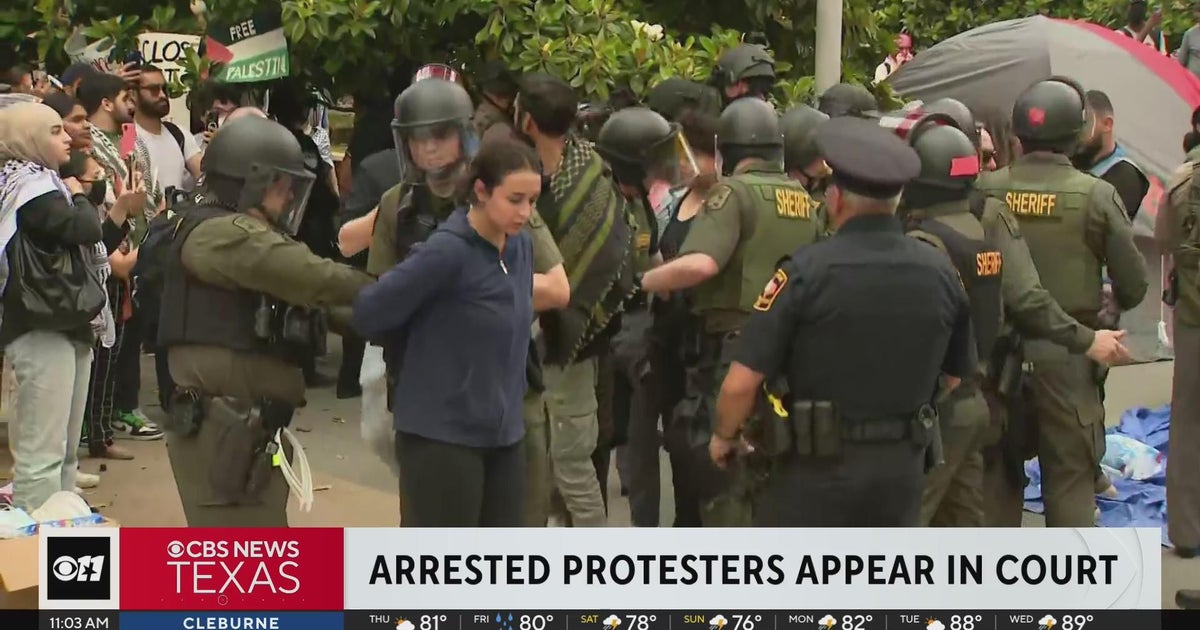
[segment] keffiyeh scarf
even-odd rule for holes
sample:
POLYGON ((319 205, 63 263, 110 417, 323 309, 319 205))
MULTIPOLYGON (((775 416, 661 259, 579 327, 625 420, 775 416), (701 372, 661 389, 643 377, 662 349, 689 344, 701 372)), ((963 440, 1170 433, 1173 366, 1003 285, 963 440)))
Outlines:
MULTIPOLYGON (((5 251, 17 229, 17 210, 31 200, 49 192, 58 191, 73 205, 72 195, 57 173, 38 164, 20 160, 8 160, 0 171, 0 252, 5 251)), ((108 263, 108 253, 102 241, 93 244, 80 246, 93 274, 103 283, 111 273, 108 263)), ((106 305, 91 323, 93 332, 98 336, 104 347, 112 347, 115 341, 115 325, 111 309, 106 296, 106 305)), ((7 281, 7 267, 4 274, 4 283, 0 285, 0 296, 7 281)))

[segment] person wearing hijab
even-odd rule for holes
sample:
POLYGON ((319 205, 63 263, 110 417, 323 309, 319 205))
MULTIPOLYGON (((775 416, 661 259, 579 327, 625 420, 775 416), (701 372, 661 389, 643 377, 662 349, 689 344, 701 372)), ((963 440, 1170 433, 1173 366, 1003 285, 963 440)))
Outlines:
MULTIPOLYGON (((71 330, 48 330, 42 319, 30 317, 23 306, 22 288, 38 281, 35 277, 7 277, 3 292, 3 316, 0 320, 0 343, 17 379, 16 410, 20 420, 9 440, 14 457, 14 506, 30 511, 37 509, 55 492, 75 489, 79 443, 96 330, 105 328, 103 322, 85 323, 71 330)), ((99 213, 76 178, 61 179, 57 170, 70 160, 70 139, 61 117, 51 107, 38 103, 21 103, 0 110, 0 240, 12 269, 14 234, 20 230, 21 238, 47 252, 72 247, 85 247, 85 259, 92 261, 92 246, 103 238, 99 213)))

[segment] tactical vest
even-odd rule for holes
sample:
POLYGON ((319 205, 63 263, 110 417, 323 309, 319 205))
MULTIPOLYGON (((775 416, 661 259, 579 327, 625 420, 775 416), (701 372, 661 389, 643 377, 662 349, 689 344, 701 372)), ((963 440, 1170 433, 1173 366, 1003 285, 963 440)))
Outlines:
POLYGON ((436 198, 426 186, 411 186, 396 207, 397 216, 395 242, 397 262, 406 258, 413 245, 424 241, 436 230, 437 226, 453 212, 453 204, 447 200, 436 198))
MULTIPOLYGON (((1085 241, 1086 219, 1091 192, 1101 181, 1086 173, 1057 165, 1046 165, 1047 170, 1052 169, 1063 174, 1052 182, 1047 178, 1015 177, 1011 166, 990 173, 980 185, 989 195, 1005 203, 1018 222, 1044 287, 1064 311, 1084 323, 1094 322, 1101 305, 1102 265, 1085 241)), ((1031 170, 1035 165, 1025 164, 1021 170, 1031 170)))
MULTIPOLYGON (((933 245, 946 253, 956 270, 968 296, 978 356, 983 364, 990 357, 1003 323, 1002 274, 1003 258, 996 240, 988 236, 983 226, 979 224, 979 239, 964 233, 936 217, 920 217, 920 210, 909 213, 915 220, 907 226, 909 235, 933 245)), ((968 216, 968 211, 964 208, 963 217, 968 216)))
POLYGON ((181 345, 202 345, 222 347, 237 351, 279 356, 275 349, 256 334, 256 315, 265 295, 246 290, 230 290, 202 282, 186 271, 181 258, 183 246, 193 230, 205 221, 234 214, 230 209, 209 205, 194 205, 189 201, 175 230, 167 257, 158 336, 160 348, 181 345))
MULTIPOLYGON (((727 332, 741 327, 780 261, 801 246, 815 242, 818 236, 817 205, 801 184, 781 173, 752 170, 721 181, 731 188, 730 198, 718 212, 743 212, 741 239, 733 257, 717 276, 695 288, 694 309, 705 318, 705 327, 708 332, 727 332)), ((701 212, 713 211, 706 208, 701 212)))
MULTIPOLYGON (((1144 172, 1138 164, 1132 160, 1121 146, 1117 145, 1113 153, 1090 168, 1088 172, 1092 175, 1098 178, 1103 178, 1106 173, 1114 166, 1119 163, 1124 163, 1128 164, 1134 168, 1142 179, 1144 185, 1148 180, 1144 172)), ((1127 213, 1136 213, 1140 208, 1126 208, 1127 213)))
POLYGON ((1187 207, 1178 213, 1177 220, 1181 222, 1181 233, 1185 236, 1171 254, 1173 259, 1175 299, 1174 310, 1175 317, 1182 323, 1192 326, 1200 326, 1200 162, 1192 162, 1191 167, 1192 171, 1187 184, 1187 207))

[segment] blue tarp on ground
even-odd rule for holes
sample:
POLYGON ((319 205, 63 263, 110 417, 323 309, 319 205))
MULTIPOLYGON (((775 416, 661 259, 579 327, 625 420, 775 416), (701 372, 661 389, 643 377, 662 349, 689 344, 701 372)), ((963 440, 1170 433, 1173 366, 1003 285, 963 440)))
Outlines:
MULTIPOLYGON (((1166 517, 1165 465, 1163 471, 1145 480, 1117 479, 1114 484, 1119 493, 1118 498, 1097 497, 1097 504, 1101 511, 1099 524, 1103 527, 1157 527, 1161 529, 1163 546, 1171 547, 1167 534, 1166 517)), ((1118 426, 1107 429, 1107 433, 1123 435, 1149 445, 1168 457, 1168 436, 1170 421, 1170 405, 1165 405, 1157 409, 1133 408, 1124 413, 1118 426)), ((1026 473, 1031 480, 1025 491, 1025 510, 1036 513, 1043 513, 1044 506, 1041 500, 1040 468, 1038 461, 1034 459, 1026 462, 1026 473)), ((1169 456, 1165 464, 1169 465, 1169 456)))

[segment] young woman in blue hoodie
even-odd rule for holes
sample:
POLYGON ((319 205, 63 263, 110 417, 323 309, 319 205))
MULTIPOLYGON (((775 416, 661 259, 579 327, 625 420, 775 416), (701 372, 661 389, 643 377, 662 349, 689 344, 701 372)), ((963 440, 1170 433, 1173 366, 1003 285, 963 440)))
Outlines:
POLYGON ((470 207, 457 209, 424 243, 416 245, 408 257, 356 297, 352 325, 366 340, 384 346, 395 359, 394 413, 404 526, 433 527, 522 526, 524 458, 521 448, 524 431, 522 404, 526 388, 526 361, 533 318, 533 244, 524 226, 532 214, 542 183, 538 156, 527 146, 507 140, 484 143, 464 177, 470 207))

